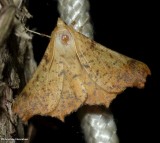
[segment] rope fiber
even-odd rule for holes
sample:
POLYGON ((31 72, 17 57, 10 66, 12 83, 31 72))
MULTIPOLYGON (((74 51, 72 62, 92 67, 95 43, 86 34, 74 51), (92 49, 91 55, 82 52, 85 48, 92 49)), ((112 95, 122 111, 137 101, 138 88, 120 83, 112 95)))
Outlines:
POLYGON ((93 38, 93 30, 92 26, 90 22, 89 9, 89 4, 88 0, 59 0, 58 8, 60 15, 61 18, 69 25, 73 23, 74 23, 74 29, 78 31, 88 37, 93 38))

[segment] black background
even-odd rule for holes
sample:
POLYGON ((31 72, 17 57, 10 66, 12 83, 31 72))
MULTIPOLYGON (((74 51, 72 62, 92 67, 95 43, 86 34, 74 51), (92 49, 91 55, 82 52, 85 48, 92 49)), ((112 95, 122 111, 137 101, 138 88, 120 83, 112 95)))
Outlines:
MULTIPOLYGON (((110 106, 110 110, 112 111, 117 127, 117 131, 120 143, 151 143, 159 141, 158 131, 159 129, 158 125, 159 103, 158 97, 160 85, 160 70, 158 46, 158 13, 158 8, 156 8, 157 4, 150 3, 145 1, 141 3, 136 1, 122 2, 99 0, 90 0, 90 12, 92 23, 94 27, 94 40, 109 48, 141 61, 147 64, 152 72, 151 76, 147 78, 147 82, 144 89, 129 88, 123 93, 117 96, 110 106)), ((85 143, 83 134, 80 127, 80 123, 75 113, 74 113, 67 117, 64 123, 50 117, 46 118, 37 116, 30 120, 34 125, 36 129, 36 133, 33 140, 33 143, 43 142, 48 143, 60 143, 64 142, 75 143, 85 143)), ((29 0, 29 11, 34 17, 28 21, 27 25, 31 29, 36 28, 36 31, 50 35, 51 32, 56 25, 57 19, 59 15, 57 11, 57 0, 29 0)), ((35 57, 38 63, 40 61, 49 42, 47 38, 34 35, 33 42, 35 57)))

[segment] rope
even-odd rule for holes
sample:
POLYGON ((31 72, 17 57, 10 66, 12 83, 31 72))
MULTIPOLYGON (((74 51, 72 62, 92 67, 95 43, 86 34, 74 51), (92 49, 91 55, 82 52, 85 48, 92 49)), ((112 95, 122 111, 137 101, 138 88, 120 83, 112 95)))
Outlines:
MULTIPOLYGON (((86 142, 89 143, 119 143, 118 138, 116 134, 116 126, 114 122, 113 116, 108 112, 97 107, 96 108, 96 113, 93 106, 93 108, 92 109, 88 108, 85 110, 82 109, 83 115, 81 121, 81 126, 83 130, 85 137, 86 142)), ((93 30, 92 26, 90 22, 89 9, 89 4, 88 0, 58 0, 58 8, 60 15, 61 18, 69 25, 73 23, 74 23, 74 29, 82 33, 83 34, 88 37, 93 38, 93 30)))
POLYGON ((112 114, 104 109, 100 107, 99 108, 96 106, 91 106, 89 107, 85 107, 80 110, 81 122, 81 126, 83 130, 85 135, 85 139, 87 143, 119 143, 118 138, 116 134, 116 127, 112 114))
POLYGON ((58 3, 58 8, 60 15, 60 16, 69 26, 72 23, 74 23, 74 29, 78 31, 88 37, 93 38, 93 30, 92 26, 90 22, 89 9, 89 4, 88 0, 58 0, 59 4, 58 3))

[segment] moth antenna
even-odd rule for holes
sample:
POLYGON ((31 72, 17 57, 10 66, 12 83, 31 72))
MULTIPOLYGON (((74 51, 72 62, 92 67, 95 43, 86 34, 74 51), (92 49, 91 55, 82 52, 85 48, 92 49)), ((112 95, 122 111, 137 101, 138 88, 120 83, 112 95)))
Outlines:
POLYGON ((37 32, 29 29, 25 27, 26 31, 27 31, 34 34, 39 35, 43 37, 47 37, 47 38, 51 39, 51 36, 37 32))

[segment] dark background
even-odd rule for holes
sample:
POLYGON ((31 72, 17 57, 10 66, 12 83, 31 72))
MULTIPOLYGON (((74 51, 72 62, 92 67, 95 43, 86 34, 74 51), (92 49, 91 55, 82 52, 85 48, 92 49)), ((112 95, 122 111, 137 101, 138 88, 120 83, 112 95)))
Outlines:
MULTIPOLYGON (((158 127, 159 122, 158 118, 159 110, 159 102, 158 97, 160 85, 160 70, 158 46, 158 13, 158 8, 156 8, 157 4, 150 3, 146 1, 142 3, 133 1, 134 2, 120 2, 100 0, 90 0, 90 10, 91 18, 94 28, 94 40, 109 48, 141 61, 147 64, 152 72, 151 76, 147 78, 147 82, 144 89, 129 88, 115 99, 110 106, 110 110, 112 111, 117 127, 117 131, 120 143, 153 143, 160 139, 159 138, 158 133, 160 128, 158 127)), ((75 112, 66 118, 65 124, 53 118, 35 117, 29 121, 35 125, 36 133, 33 140, 33 143, 43 142, 48 143, 61 143, 65 142, 74 143, 85 143, 83 134, 80 127, 80 123, 75 112)), ((34 17, 28 21, 27 26, 31 29, 36 28, 35 31, 49 35, 56 25, 57 19, 59 15, 57 11, 57 0, 29 0, 29 11, 34 17)), ((47 38, 34 35, 33 42, 35 57, 38 63, 40 61, 49 42, 47 38)))

